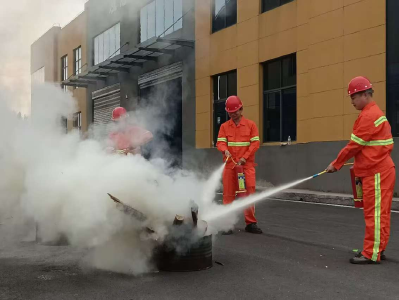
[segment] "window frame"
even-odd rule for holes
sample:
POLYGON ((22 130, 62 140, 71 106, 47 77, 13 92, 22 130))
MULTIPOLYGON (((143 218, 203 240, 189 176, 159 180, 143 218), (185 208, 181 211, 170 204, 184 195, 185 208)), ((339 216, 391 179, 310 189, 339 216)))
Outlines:
POLYGON ((225 11, 224 22, 224 26, 221 28, 216 29, 215 26, 216 0, 212 0, 212 25, 211 23, 212 34, 220 31, 224 29, 228 28, 237 24, 238 11, 237 4, 237 0, 224 0, 225 4, 225 11), (236 9, 235 10, 235 22, 231 24, 227 25, 227 1, 234 1, 236 9))
POLYGON ((92 61, 94 67, 95 66, 103 62, 120 54, 121 46, 121 22, 118 22, 113 25, 104 31, 100 33, 93 38, 93 57, 92 61), (108 36, 108 43, 109 45, 113 37, 115 38, 114 43, 115 48, 111 50, 111 47, 108 47, 110 57, 105 57, 106 53, 105 52, 105 37, 108 36), (102 45, 100 45, 100 41, 102 41, 102 45))
MULTIPOLYGON (((61 57, 61 83, 66 80, 68 79, 68 55, 65 55, 61 57)), ((62 84, 64 91, 67 91, 67 86, 62 84)))
POLYGON ((265 1, 268 1, 266 0, 261 0, 261 14, 275 9, 282 6, 292 2, 295 0, 277 0, 279 1, 279 5, 272 8, 266 10, 265 7, 265 1), (288 1, 282 4, 280 3, 283 1, 288 1))
POLYGON ((75 76, 80 74, 82 71, 82 47, 80 46, 74 49, 74 74, 75 76))
POLYGON ((262 137, 263 143, 279 143, 284 142, 283 137, 284 132, 283 131, 284 127, 283 126, 283 92, 291 89, 295 88, 296 92, 296 113, 295 138, 290 136, 292 141, 296 141, 298 136, 297 117, 297 112, 298 110, 297 103, 298 105, 297 84, 298 75, 297 70, 297 52, 292 54, 287 55, 271 60, 267 61, 262 64, 263 68, 263 86, 262 109, 262 117, 263 121, 262 128, 262 137), (279 93, 280 115, 279 123, 279 128, 280 134, 279 141, 268 140, 266 133, 265 126, 265 122, 268 121, 265 114, 265 108, 267 96, 274 93, 279 93), (280 87, 278 88, 266 89, 267 76, 266 75, 267 69, 267 65, 278 61, 280 62, 280 87), (295 63, 295 85, 283 85, 284 72, 283 71, 283 61, 287 58, 293 58, 295 63))
POLYGON ((140 10, 140 34, 139 39, 140 43, 143 43, 154 37, 164 37, 179 30, 183 28, 183 10, 184 0, 154 0, 144 5, 140 10), (154 16, 153 20, 149 16, 149 8, 154 5, 154 16), (154 31, 154 35, 149 38, 148 30, 153 27, 154 31), (166 17, 167 10, 172 14, 172 18, 171 22, 166 17), (146 26, 144 31, 142 24, 144 23, 142 19, 146 19, 146 26), (158 23, 161 19, 163 23, 161 27, 158 23), (159 14, 158 11, 160 7, 163 13, 159 14), (153 26, 149 27, 150 21, 153 26), (170 5, 165 1, 169 1, 171 5, 170 5), (145 30, 145 36, 143 35, 145 30))
POLYGON ((81 110, 80 112, 76 112, 73 116, 73 127, 74 129, 78 129, 79 132, 81 132, 82 128, 82 115, 81 110))
MULTIPOLYGON (((232 70, 230 71, 218 74, 212 76, 212 107, 213 117, 212 115, 213 123, 213 134, 212 141, 213 147, 216 147, 217 138, 218 136, 218 132, 216 132, 216 117, 215 112, 216 114, 215 106, 219 104, 225 104, 226 101, 228 97, 235 95, 237 95, 238 85, 238 83, 237 70, 232 70), (226 76, 226 97, 224 98, 219 99, 215 99, 215 84, 214 80, 219 77, 221 77, 222 76, 226 76), (236 92, 231 95, 229 95, 229 79, 228 75, 235 74, 235 91, 236 92)), ((229 117, 227 112, 225 111, 226 119, 226 123, 229 119, 229 117)), ((220 126, 223 124, 221 122, 220 126)))

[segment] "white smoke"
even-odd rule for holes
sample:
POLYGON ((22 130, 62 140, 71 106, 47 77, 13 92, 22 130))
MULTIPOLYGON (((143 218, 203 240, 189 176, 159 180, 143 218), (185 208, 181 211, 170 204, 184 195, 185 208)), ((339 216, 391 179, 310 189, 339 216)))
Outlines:
MULTIPOLYGON (((65 235, 72 246, 94 249, 87 261, 95 267, 121 272, 139 274, 150 269, 150 261, 155 239, 162 241, 177 214, 190 218, 191 214, 190 206, 193 199, 199 206, 200 214, 213 209, 217 205, 202 195, 212 195, 217 185, 207 183, 194 173, 168 169, 168 164, 159 159, 148 161, 139 156, 122 156, 106 153, 103 142, 92 139, 81 140, 78 132, 66 133, 61 121, 62 117, 70 117, 74 111, 74 100, 57 86, 45 85, 35 91, 38 107, 37 114, 26 120, 20 118, 8 108, 5 100, 0 99, 0 166, 3 174, 0 178, 0 221, 13 218, 14 225, 28 225, 33 229, 38 225, 41 239, 45 242, 55 241, 65 235), (143 224, 120 212, 106 193, 112 194, 124 202, 145 214, 149 219, 143 224), (142 232, 142 226, 148 226, 156 232, 152 237, 142 232)), ((231 228, 237 219, 228 215, 221 223, 209 224, 214 232, 231 228)))

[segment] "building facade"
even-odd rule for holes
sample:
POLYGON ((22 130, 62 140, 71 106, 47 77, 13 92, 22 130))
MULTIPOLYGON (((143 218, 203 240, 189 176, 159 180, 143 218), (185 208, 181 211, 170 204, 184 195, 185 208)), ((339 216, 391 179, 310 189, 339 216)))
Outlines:
MULTIPOLYGON (((87 69, 86 58, 87 49, 86 48, 86 31, 87 27, 86 14, 87 13, 83 12, 63 28, 59 27, 53 27, 36 41, 31 47, 31 69, 32 85, 46 83, 56 83, 67 92, 69 92, 76 99, 77 103, 76 111, 68 120, 64 120, 65 126, 67 131, 74 129, 81 131, 82 133, 87 131, 88 127, 86 89, 82 89, 75 85, 71 86, 63 85, 62 82, 82 72, 87 69)), ((35 116, 35 100, 34 89, 32 89, 32 115, 35 116)))
POLYGON ((90 122, 97 126, 110 123, 112 110, 118 106, 123 106, 129 111, 139 111, 151 112, 152 120, 148 120, 146 127, 155 134, 154 141, 148 146, 151 150, 150 156, 154 156, 155 151, 164 148, 157 155, 168 158, 178 165, 183 165, 185 148, 195 148, 195 138, 188 129, 195 127, 195 75, 194 36, 195 32, 194 13, 194 1, 172 0, 141 1, 129 0, 122 1, 92 0, 86 3, 85 10, 87 14, 87 59, 88 69, 78 76, 64 82, 66 85, 86 86, 90 122))
MULTIPOLYGON (((170 129, 158 133, 157 139, 162 140, 184 168, 196 167, 208 169, 220 164, 222 157, 215 148, 217 134, 221 124, 229 119, 223 107, 228 96, 237 94, 244 102, 244 114, 258 125, 262 145, 257 154, 257 178, 277 185, 306 177, 321 171, 333 160, 348 140, 358 113, 352 106, 346 94, 347 85, 351 78, 360 75, 367 76, 374 84, 375 100, 389 118, 395 138, 399 135, 399 66, 399 43, 395 35, 399 30, 399 20, 396 16, 399 6, 396 0, 157 0, 89 0, 85 7, 86 22, 85 41, 86 49, 82 47, 82 73, 74 74, 76 68, 68 61, 68 74, 63 74, 65 54, 71 57, 77 43, 66 52, 64 45, 57 48, 58 80, 71 89, 77 97, 85 92, 86 106, 80 108, 87 113, 87 124, 101 125, 109 122, 113 108, 121 105, 131 111, 139 111, 144 108, 159 108, 153 119, 170 129), (360 16, 365 16, 364 21, 359 21, 360 16), (287 146, 288 138, 293 142, 287 146)), ((336 175, 322 177, 304 184, 301 188, 331 192, 351 192, 349 170, 344 170, 336 175)), ((69 31, 76 34, 82 27, 78 25, 69 31)), ((41 64, 35 63, 31 71, 38 71, 41 64)), ((398 161, 399 155, 396 149, 393 154, 394 161, 398 161)))
MULTIPOLYGON (((397 6, 396 1, 374 0, 281 0, 277 1, 263 0, 205 0, 196 2, 196 147, 209 156, 208 161, 220 161, 222 156, 213 149, 218 129, 227 117, 223 109, 227 96, 237 93, 244 103, 244 115, 255 121, 259 128, 262 147, 257 153, 258 177, 276 184, 288 182, 320 172, 333 160, 350 137, 353 125, 358 115, 346 93, 347 85, 351 78, 361 75, 366 76, 373 82, 376 102, 385 113, 388 104, 396 101, 386 97, 387 78, 386 59, 387 55, 386 36, 386 5, 397 6), (293 142, 292 146, 282 146, 290 137, 293 142), (367 16, 365 21, 359 21, 359 16, 367 16)), ((336 175, 311 181, 301 187, 316 190, 342 192, 350 192, 349 169, 336 175)), ((395 129, 397 109, 393 108, 388 114, 395 129)), ((398 156, 396 152, 392 154, 396 160, 398 156)), ((393 21, 393 16, 388 21, 393 21)))

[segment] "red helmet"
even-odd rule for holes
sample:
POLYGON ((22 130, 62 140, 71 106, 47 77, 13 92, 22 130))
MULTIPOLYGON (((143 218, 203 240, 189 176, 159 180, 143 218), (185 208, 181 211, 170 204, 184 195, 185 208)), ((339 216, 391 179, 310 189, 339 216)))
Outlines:
POLYGON ((240 100, 238 96, 230 96, 226 101, 226 111, 229 113, 233 113, 239 110, 243 107, 242 101, 240 100))
POLYGON ((121 107, 118 107, 114 109, 112 113, 112 120, 114 121, 118 120, 123 117, 127 116, 127 112, 125 108, 121 107))
POLYGON ((358 77, 356 77, 351 80, 348 86, 348 94, 351 95, 356 94, 354 93, 362 92, 368 90, 372 88, 372 84, 371 83, 366 77, 360 76, 358 77))

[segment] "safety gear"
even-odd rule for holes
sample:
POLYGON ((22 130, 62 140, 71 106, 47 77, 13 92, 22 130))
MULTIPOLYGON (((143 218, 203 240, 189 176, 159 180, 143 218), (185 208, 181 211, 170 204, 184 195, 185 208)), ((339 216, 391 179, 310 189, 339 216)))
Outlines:
POLYGON ((350 169, 350 173, 351 177, 352 187, 354 199, 354 203, 356 208, 362 208, 363 206, 363 194, 362 183, 361 178, 355 176, 354 169, 352 166, 350 169))
POLYGON ((387 259, 385 253, 385 251, 382 251, 380 255, 380 259, 382 260, 386 260, 387 259))
POLYGON ((111 132, 109 136, 109 146, 114 148, 115 150, 125 154, 129 153, 136 154, 140 154, 140 147, 146 144, 152 140, 153 136, 151 132, 140 127, 136 126, 126 126, 125 130, 111 132))
POLYGON ((115 121, 120 119, 121 118, 126 116, 127 114, 127 112, 125 108, 121 107, 118 107, 114 109, 112 113, 112 120, 115 121))
POLYGON ((262 234, 263 232, 257 225, 256 223, 252 223, 250 224, 249 224, 245 227, 245 231, 250 233, 257 234, 262 234))
POLYGON ((230 96, 226 101, 226 108, 225 108, 228 113, 232 113, 236 112, 242 108, 243 106, 242 102, 238 96, 230 96))
POLYGON ((393 149, 393 141, 391 133, 391 127, 386 118, 375 102, 371 102, 363 109, 354 125, 353 133, 350 141, 346 147, 340 152, 336 160, 332 163, 335 168, 339 170, 350 158, 355 157, 354 172, 355 176, 361 178, 363 194, 363 207, 366 226, 366 231, 362 255, 367 258, 375 262, 380 260, 380 253, 385 250, 389 240, 390 232, 390 218, 392 201, 395 182, 395 166, 390 155, 393 149))
POLYGON ((351 95, 356 94, 354 93, 362 92, 368 90, 372 88, 372 84, 371 83, 366 77, 360 76, 358 77, 356 77, 351 80, 348 86, 348 94, 351 95))
POLYGON ((238 187, 236 191, 236 198, 243 198, 248 196, 248 193, 246 187, 245 174, 244 169, 242 165, 236 165, 234 168, 236 173, 237 183, 238 183, 237 186, 238 187))
POLYGON ((354 257, 350 259, 350 263, 355 264, 378 264, 381 262, 376 262, 371 260, 366 257, 365 257, 360 253, 354 257))
MULTIPOLYGON (((255 153, 260 147, 259 133, 255 123, 243 117, 237 126, 232 120, 230 120, 221 125, 219 133, 217 145, 218 150, 224 154, 226 149, 230 152, 231 156, 226 165, 223 175, 223 201, 225 205, 232 203, 236 198, 236 193, 238 190, 238 180, 237 173, 234 162, 238 162, 241 158, 245 158, 247 162, 245 165, 241 166, 244 170, 247 195, 254 194, 255 192, 256 181, 255 176, 255 153)), ((255 212, 254 205, 244 211, 246 224, 256 223, 255 212)), ((224 161, 228 158, 224 155, 224 161)))

